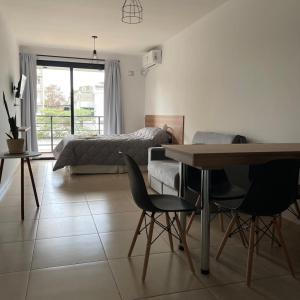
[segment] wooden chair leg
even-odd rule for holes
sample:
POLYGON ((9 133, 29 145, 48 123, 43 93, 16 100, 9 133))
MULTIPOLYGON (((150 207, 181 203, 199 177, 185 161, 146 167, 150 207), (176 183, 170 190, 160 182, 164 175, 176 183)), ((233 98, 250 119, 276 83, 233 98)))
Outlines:
POLYGON ((247 241, 243 230, 242 227, 240 220, 240 218, 238 215, 236 219, 236 224, 238 228, 242 228, 239 230, 239 234, 242 242, 245 248, 247 247, 247 241))
POLYGON ((145 211, 143 211, 141 215, 135 232, 130 248, 128 253, 128 257, 130 257, 134 248, 138 235, 139 235, 141 226, 143 221, 145 217, 145 211))
POLYGON ((282 247, 284 254, 288 264, 288 266, 293 277, 294 276, 295 278, 295 273, 293 267, 290 256, 289 255, 287 247, 284 239, 282 233, 281 229, 279 225, 276 216, 273 220, 275 228, 275 229, 277 232, 278 237, 282 247))
POLYGON ((223 213, 219 213, 218 215, 220 227, 221 232, 225 232, 224 225, 224 220, 223 213))
POLYGON ((219 247, 218 252, 216 256, 216 260, 218 260, 228 239, 230 234, 231 234, 233 226, 236 224, 237 215, 235 214, 231 220, 228 226, 224 235, 224 237, 219 247))
POLYGON ((184 247, 184 251, 187 257, 188 262, 192 273, 195 273, 195 271, 190 254, 190 253, 186 240, 186 233, 182 228, 180 221, 177 215, 177 213, 175 213, 175 218, 177 225, 180 236, 182 242, 184 247))
POLYGON ((186 234, 188 234, 192 224, 196 215, 196 212, 193 212, 191 215, 188 225, 187 224, 186 234))
POLYGON ((256 218, 252 218, 251 220, 250 231, 249 239, 248 256, 247 262, 246 279, 246 283, 249 288, 251 284, 252 272, 253 259, 254 249, 255 230, 256 226, 256 218))
POLYGON ((296 215, 297 219, 300 219, 300 210, 299 205, 297 201, 297 199, 294 204, 296 213, 297 217, 296 215))
POLYGON ((172 252, 174 252, 173 241, 172 235, 171 224, 171 219, 168 212, 165 213, 165 214, 167 226, 170 226, 167 231, 168 231, 168 234, 170 246, 172 252))
POLYGON ((256 218, 255 229, 255 245, 256 255, 259 255, 259 239, 260 235, 259 230, 259 218, 256 218))
POLYGON ((143 269, 142 280, 145 281, 147 270, 149 258, 152 241, 153 232, 154 226, 154 221, 155 221, 154 217, 154 213, 152 213, 151 218, 150 224, 148 237, 147 242, 146 250, 145 254, 144 263, 143 269))
MULTIPOLYGON (((186 229, 186 234, 188 234, 192 224, 196 215, 196 211, 194 211, 191 215, 189 222, 186 229)), ((201 197, 202 196, 198 195, 196 203, 195 202, 195 207, 198 207, 199 203, 200 203, 201 197)))

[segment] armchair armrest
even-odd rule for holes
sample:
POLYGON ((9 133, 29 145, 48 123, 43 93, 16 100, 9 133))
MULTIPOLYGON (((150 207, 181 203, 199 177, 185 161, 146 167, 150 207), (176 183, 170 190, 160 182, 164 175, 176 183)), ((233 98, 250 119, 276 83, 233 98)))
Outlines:
POLYGON ((148 162, 156 160, 164 160, 168 158, 165 155, 165 148, 163 147, 152 147, 148 149, 148 162))

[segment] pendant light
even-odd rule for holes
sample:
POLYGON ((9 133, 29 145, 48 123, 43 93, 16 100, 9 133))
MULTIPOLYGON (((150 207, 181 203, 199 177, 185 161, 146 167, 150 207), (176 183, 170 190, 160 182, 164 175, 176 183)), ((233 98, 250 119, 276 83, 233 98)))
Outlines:
POLYGON ((125 1, 122 7, 122 22, 129 24, 137 24, 142 22, 143 20, 143 8, 141 4, 140 0, 125 0, 125 1))
POLYGON ((96 39, 99 37, 95 35, 92 36, 94 46, 92 54, 92 58, 93 60, 97 60, 98 59, 97 55, 96 46, 96 39))

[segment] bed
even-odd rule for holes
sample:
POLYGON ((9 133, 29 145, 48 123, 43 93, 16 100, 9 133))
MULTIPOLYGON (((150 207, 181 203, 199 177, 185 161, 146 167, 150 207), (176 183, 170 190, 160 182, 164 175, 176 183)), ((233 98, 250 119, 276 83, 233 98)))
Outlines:
POLYGON ((53 152, 56 162, 53 168, 54 171, 67 166, 72 174, 118 173, 122 173, 126 172, 122 157, 119 155, 119 151, 130 154, 137 162, 142 169, 146 169, 148 158, 148 148, 158 146, 169 143, 182 143, 183 139, 183 132, 184 120, 183 116, 167 116, 147 115, 145 118, 145 127, 132 133, 106 136, 95 136, 91 137, 70 135, 64 138, 56 147, 53 152))

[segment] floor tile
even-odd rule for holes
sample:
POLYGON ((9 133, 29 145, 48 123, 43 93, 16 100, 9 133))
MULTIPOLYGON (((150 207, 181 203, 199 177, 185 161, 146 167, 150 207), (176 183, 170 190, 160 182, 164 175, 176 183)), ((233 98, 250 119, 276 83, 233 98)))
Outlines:
POLYGON ((49 191, 51 192, 45 191, 45 192, 43 196, 43 204, 58 203, 62 203, 79 202, 83 202, 87 199, 85 199, 85 195, 83 193, 81 194, 71 190, 69 191, 61 192, 57 192, 49 191))
POLYGON ((181 300, 185 299, 194 300, 200 300, 198 299, 205 300, 216 300, 215 296, 207 289, 202 289, 198 290, 194 290, 185 292, 183 292, 172 294, 164 295, 148 298, 143 298, 143 300, 181 300))
POLYGON ((98 262, 94 263, 84 264, 73 266, 50 268, 32 271, 29 283, 28 292, 26 300, 84 300, 97 300, 101 299, 110 300, 120 300, 120 297, 107 262, 98 262))
POLYGON ((143 256, 139 256, 128 259, 129 258, 109 261, 111 267, 119 289, 124 300, 134 299, 184 291, 202 288, 203 286, 197 277, 191 273, 188 267, 176 254, 165 253, 163 254, 156 254, 150 255, 146 281, 143 283, 141 278, 144 258, 143 256))
POLYGON ((30 240, 34 240, 36 236, 36 232, 37 228, 38 220, 24 220, 26 221, 12 222, 5 222, 1 223, 0 230, 0 243, 7 242, 25 241, 30 240))
MULTIPOLYGON (((241 246, 226 245, 221 256, 218 261, 215 258, 218 248, 216 247, 211 247, 210 256, 210 275, 202 275, 200 271, 201 270, 200 255, 200 249, 191 249, 191 255, 193 259, 198 276, 199 276, 206 287, 235 283, 244 282, 245 280, 247 257, 247 249, 241 246)), ((288 270, 281 265, 263 257, 255 255, 253 265, 253 279, 264 278, 275 276, 285 275, 288 274, 288 270)), ((181 258, 186 259, 183 253, 178 252, 181 258)))
POLYGON ((248 300, 271 300, 272 298, 271 299, 266 297, 262 294, 254 289, 250 288, 248 288, 244 283, 240 284, 233 284, 216 287, 210 288, 211 293, 215 296, 217 300, 241 300, 239 299, 248 300))
POLYGON ((135 211, 140 211, 140 209, 131 201, 126 199, 121 201, 119 200, 112 200, 92 201, 88 202, 89 206, 91 210, 92 214, 98 214, 113 213, 117 213, 135 211))
POLYGON ((97 233, 93 220, 91 216, 80 216, 78 217, 56 218, 40 219, 37 234, 38 239, 58 237, 77 235, 86 234, 90 234, 97 233))
MULTIPOLYGON (((14 195, 5 194, 0 200, 0 210, 2 207, 15 206, 20 206, 21 200, 20 194, 14 195)), ((34 195, 25 195, 25 198, 24 203, 25 207, 30 206, 30 207, 35 206, 35 200, 34 195)), ((39 196, 39 202, 41 203, 42 198, 43 197, 39 196)))
POLYGON ((135 230, 137 226, 138 222, 140 218, 141 212, 130 212, 126 213, 120 213, 108 214, 94 215, 93 217, 97 227, 98 232, 104 233, 107 232, 119 231, 128 230, 135 230))
POLYGON ((0 282, 1 300, 25 300, 27 286, 28 280, 29 272, 19 272, 17 273, 1 274, 0 277, 0 282))
MULTIPOLYGON (((18 205, 12 206, 0 207, 0 222, 17 222, 21 220, 21 208, 20 204, 18 205)), ((34 220, 39 218, 40 211, 41 210, 36 207, 36 205, 30 205, 25 206, 25 220, 34 220)))
POLYGON ((102 190, 102 189, 98 191, 87 191, 86 193, 86 197, 88 201, 101 200, 121 200, 119 201, 129 200, 129 194, 127 190, 114 190, 114 189, 113 185, 110 190, 102 190))
POLYGON ((86 235, 66 237, 47 239, 37 240, 35 246, 32 265, 33 269, 43 268, 76 264, 101 260, 106 260, 103 248, 98 235, 94 234, 92 235, 86 235))
POLYGON ((285 299, 287 296, 289 300, 296 300, 300 299, 300 278, 299 274, 296 279, 290 275, 287 276, 277 277, 267 279, 257 280, 253 281, 252 285, 252 289, 263 295, 266 298, 277 300, 285 299))
POLYGON ((52 204, 44 205, 41 207, 41 211, 40 218, 42 219, 46 218, 67 217, 73 217, 78 216, 91 215, 90 210, 86 202, 80 203, 81 202, 77 203, 73 202, 75 203, 70 203, 52 204))
POLYGON ((223 286, 210 288, 210 290, 215 296, 219 300, 230 300, 241 299, 241 294, 244 300, 261 300, 265 299, 274 300, 281 300, 287 298, 290 300, 296 300, 300 299, 300 283, 299 278, 296 279, 291 276, 280 276, 266 279, 256 280, 252 281, 251 288, 248 288, 245 283, 230 285, 223 286))
POLYGON ((31 260, 32 262, 32 256, 34 245, 34 241, 25 241, 27 242, 5 243, 0 244, 0 273, 7 273, 12 272, 25 271, 30 270, 31 260))
MULTIPOLYGON (((127 257, 128 251, 130 247, 132 239, 134 235, 134 231, 119 231, 115 232, 105 233, 100 233, 101 240, 107 256, 109 259, 118 258, 123 258, 127 257)), ((138 236, 135 247, 132 254, 133 256, 140 255, 144 255, 146 247, 147 240, 146 239, 146 233, 143 233, 138 236)), ((162 238, 158 238, 151 247, 151 253, 170 252, 170 247, 162 238)))

